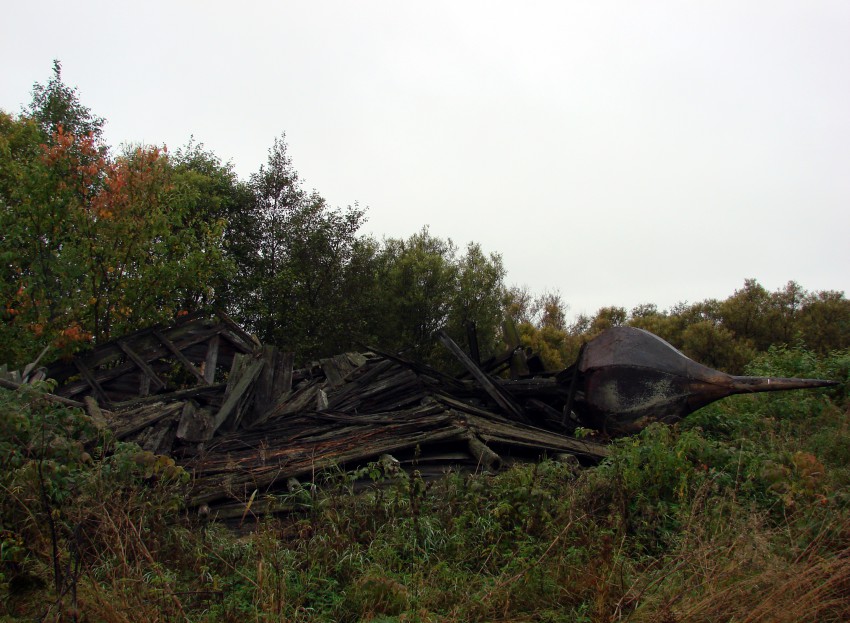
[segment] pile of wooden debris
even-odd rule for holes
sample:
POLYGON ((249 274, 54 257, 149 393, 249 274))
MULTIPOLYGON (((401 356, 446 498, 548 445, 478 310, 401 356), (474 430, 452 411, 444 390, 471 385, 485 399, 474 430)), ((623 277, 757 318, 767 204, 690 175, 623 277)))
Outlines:
POLYGON ((620 326, 606 331, 584 345, 574 365, 557 373, 544 373, 520 347, 484 363, 478 361, 474 330, 470 330, 470 356, 443 332, 438 338, 466 372, 457 378, 376 349, 326 358, 303 368, 294 368, 294 355, 260 343, 223 314, 187 316, 171 327, 152 327, 99 346, 66 362, 59 361, 43 369, 28 365, 21 378, 0 381, 5 387, 47 376, 59 382, 54 399, 86 408, 91 417, 103 420, 120 440, 134 441, 150 452, 170 455, 193 475, 192 505, 209 505, 222 517, 241 514, 258 493, 266 506, 254 504, 254 510, 275 510, 275 497, 264 495, 294 488, 329 467, 351 469, 377 460, 433 477, 449 468, 497 470, 506 462, 552 457, 587 463, 606 457, 606 445, 573 436, 577 423, 611 434, 631 434, 656 421, 675 422, 708 403, 735 393, 804 389, 836 385, 836 381, 732 376, 696 363, 659 338, 643 330, 620 326), (511 368, 510 379, 500 373, 511 368))
POLYGON ((592 463, 607 455, 604 445, 568 435, 575 425, 561 414, 570 389, 551 376, 506 380, 492 373, 507 364, 508 356, 483 364, 474 363, 446 334, 440 339, 469 372, 458 379, 391 354, 376 352, 348 353, 321 360, 305 368, 294 368, 294 355, 260 343, 223 314, 189 316, 171 327, 152 327, 99 346, 66 362, 57 362, 32 374, 32 378, 47 376, 59 382, 55 394, 67 402, 84 407, 93 417, 104 418, 118 439, 137 442, 144 450, 172 456, 193 475, 192 505, 207 504, 220 514, 239 513, 250 496, 290 489, 329 467, 353 468, 377 460, 397 462, 400 467, 419 470, 426 477, 452 468, 497 470, 506 462, 565 456, 592 463))

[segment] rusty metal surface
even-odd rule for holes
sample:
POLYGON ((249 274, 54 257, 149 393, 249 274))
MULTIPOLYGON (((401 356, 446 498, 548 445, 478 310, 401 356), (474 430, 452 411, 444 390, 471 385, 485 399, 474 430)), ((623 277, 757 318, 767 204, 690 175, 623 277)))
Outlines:
POLYGON ((837 384, 828 380, 733 376, 697 363, 654 334, 633 327, 616 327, 606 331, 588 343, 578 367, 578 390, 575 401, 575 409, 584 425, 616 435, 635 433, 655 421, 672 423, 714 401, 734 394, 823 387, 837 384))

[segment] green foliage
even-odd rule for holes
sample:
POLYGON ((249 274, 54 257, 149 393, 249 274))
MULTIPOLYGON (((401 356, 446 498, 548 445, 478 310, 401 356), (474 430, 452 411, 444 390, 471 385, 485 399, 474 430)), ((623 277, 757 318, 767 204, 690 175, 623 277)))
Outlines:
POLYGON ((232 272, 221 245, 225 220, 209 220, 197 210, 200 184, 182 170, 177 172, 165 153, 157 148, 128 149, 117 157, 109 157, 98 132, 102 121, 95 118, 78 102, 76 91, 63 85, 57 64, 54 79, 45 87, 35 87, 29 117, 12 118, 4 114, 0 120, 0 257, 2 317, 0 344, 7 346, 5 362, 15 366, 30 362, 45 344, 60 351, 74 351, 89 340, 101 341, 151 323, 173 319, 179 310, 211 303, 215 294, 205 285, 219 282, 232 272))
POLYGON ((357 205, 342 209, 331 209, 317 192, 308 193, 304 190, 288 155, 285 141, 281 136, 270 149, 268 162, 250 179, 251 204, 240 209, 240 214, 231 214, 226 240, 233 255, 240 280, 231 287, 228 300, 235 315, 245 321, 265 341, 295 352, 299 359, 333 354, 350 347, 352 339, 361 335, 363 307, 371 293, 373 245, 357 236, 366 215, 357 205))
POLYGON ((128 557, 141 555, 130 534, 120 534, 120 551, 116 551, 116 532, 127 528, 126 522, 141 522, 145 534, 163 529, 163 514, 179 511, 188 474, 176 465, 173 459, 142 452, 136 445, 115 443, 104 426, 78 410, 55 404, 44 393, 51 385, 43 383, 13 391, 0 389, 0 562, 0 589, 11 598, 17 595, 20 586, 34 578, 43 578, 37 585, 52 586, 53 607, 76 600, 76 590, 82 573, 96 565, 129 563, 128 557))
POLYGON ((46 85, 35 83, 32 92, 32 100, 27 110, 27 116, 36 121, 41 129, 44 137, 48 139, 58 134, 61 128, 66 133, 84 137, 90 136, 97 141, 100 139, 105 120, 92 114, 89 108, 80 103, 76 88, 71 88, 63 82, 61 74, 61 64, 59 60, 53 60, 53 76, 46 85))
POLYGON ((444 352, 436 343, 434 333, 443 327, 456 342, 463 344, 467 341, 466 326, 475 322, 482 359, 493 355, 499 348, 499 327, 501 322, 504 270, 500 256, 494 254, 486 255, 478 244, 470 244, 463 255, 458 256, 458 250, 452 241, 433 236, 428 228, 406 239, 386 239, 377 257, 377 308, 383 311, 370 327, 375 339, 383 348, 406 351, 413 358, 439 364, 444 352))

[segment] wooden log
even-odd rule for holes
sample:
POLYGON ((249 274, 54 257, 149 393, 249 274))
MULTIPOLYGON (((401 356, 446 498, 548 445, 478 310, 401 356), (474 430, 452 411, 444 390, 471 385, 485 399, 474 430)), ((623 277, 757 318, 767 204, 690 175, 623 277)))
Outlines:
POLYGON ((484 443, 472 434, 468 439, 468 448, 473 457, 475 457, 481 467, 488 471, 495 472, 501 468, 502 464, 502 459, 484 443))
POLYGON ((90 396, 86 396, 84 399, 85 408, 86 412, 95 424, 98 429, 102 429, 107 427, 107 421, 96 400, 90 396))
MULTIPOLYGON (((61 396, 49 393, 45 393, 41 395, 47 400, 70 407, 83 408, 86 406, 83 402, 77 401, 61 396)), ((15 391, 21 388, 24 384, 0 377, 0 387, 15 391)))

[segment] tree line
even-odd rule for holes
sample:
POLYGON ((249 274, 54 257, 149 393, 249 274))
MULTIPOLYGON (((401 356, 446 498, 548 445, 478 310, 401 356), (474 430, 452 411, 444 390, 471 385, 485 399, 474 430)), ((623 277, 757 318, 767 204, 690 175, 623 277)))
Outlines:
POLYGON ((264 341, 295 352, 301 362, 368 344, 438 364, 442 355, 432 336, 441 327, 461 343, 474 322, 482 358, 521 342, 539 352, 549 368, 571 364, 582 341, 610 326, 629 324, 651 330, 703 363, 736 372, 755 354, 775 344, 801 344, 820 352, 850 346, 850 303, 840 291, 807 292, 793 281, 772 294, 752 279, 725 301, 709 300, 662 310, 647 304, 630 311, 614 306, 566 323, 567 306, 557 293, 531 294, 527 289, 508 286, 501 256, 471 242, 462 248, 424 228, 405 238, 376 239, 362 233, 367 212, 356 204, 341 208, 331 207, 317 191, 306 191, 289 156, 284 135, 274 140, 266 163, 246 180, 239 179, 231 165, 195 141, 175 151, 144 145, 113 149, 104 142, 103 120, 80 102, 78 91, 64 84, 58 60, 48 83, 34 85, 30 104, 18 114, 0 113, 0 362, 22 367, 47 347, 55 357, 203 308, 219 307, 264 341))

